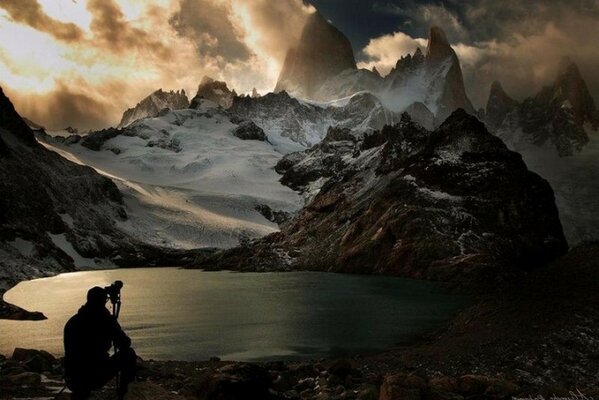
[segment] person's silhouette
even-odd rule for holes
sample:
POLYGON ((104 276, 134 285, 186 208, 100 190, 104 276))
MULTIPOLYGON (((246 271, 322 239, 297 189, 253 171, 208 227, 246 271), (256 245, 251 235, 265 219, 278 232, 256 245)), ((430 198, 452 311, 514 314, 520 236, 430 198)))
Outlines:
POLYGON ((67 386, 72 391, 71 398, 75 400, 87 399, 93 390, 97 390, 101 388, 120 372, 120 381, 117 386, 119 398, 123 398, 127 390, 127 385, 135 379, 136 355, 131 346, 131 340, 124 332, 116 319, 105 306, 108 299, 108 294, 106 290, 100 287, 94 287, 87 292, 87 303, 80 308, 77 314, 71 317, 64 327, 65 371, 65 379, 67 386), (114 355, 110 356, 109 352, 113 342, 117 351, 114 355))

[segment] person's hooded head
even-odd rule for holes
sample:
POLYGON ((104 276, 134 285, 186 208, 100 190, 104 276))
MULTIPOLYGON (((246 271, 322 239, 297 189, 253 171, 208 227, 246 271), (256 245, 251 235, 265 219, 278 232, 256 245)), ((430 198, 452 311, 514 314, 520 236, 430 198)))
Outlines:
POLYGON ((87 306, 94 308, 100 308, 105 307, 106 302, 108 298, 108 293, 104 288, 96 286, 90 289, 87 294, 87 306))

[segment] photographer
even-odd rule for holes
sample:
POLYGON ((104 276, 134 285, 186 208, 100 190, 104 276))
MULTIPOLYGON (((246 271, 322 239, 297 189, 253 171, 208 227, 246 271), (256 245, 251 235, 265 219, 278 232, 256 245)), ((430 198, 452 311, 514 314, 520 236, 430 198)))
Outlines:
POLYGON ((114 296, 119 296, 118 302, 120 306, 120 290, 123 282, 118 282, 120 286, 112 285, 106 288, 96 287, 89 290, 87 294, 87 303, 80 308, 77 314, 70 318, 64 329, 65 365, 65 379, 68 387, 72 392, 71 398, 74 400, 87 399, 93 390, 99 389, 117 375, 117 391, 119 399, 124 398, 128 384, 135 379, 136 355, 131 346, 131 340, 121 328, 117 320, 118 315, 112 315, 106 307, 106 303, 109 297, 115 302, 114 296), (117 352, 110 357, 109 351, 113 343, 117 352))

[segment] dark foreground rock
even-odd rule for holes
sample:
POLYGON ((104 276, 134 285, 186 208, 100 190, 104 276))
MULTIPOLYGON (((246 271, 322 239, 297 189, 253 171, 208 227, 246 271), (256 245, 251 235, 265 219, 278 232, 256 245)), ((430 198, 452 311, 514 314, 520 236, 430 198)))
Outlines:
POLYGON ((413 123, 406 114, 398 125, 386 127, 361 139, 350 138, 333 129, 322 143, 305 152, 288 156, 277 166, 284 184, 302 192, 310 201, 281 231, 259 240, 247 247, 228 250, 196 262, 197 267, 209 269, 259 270, 317 270, 339 272, 398 275, 436 280, 492 284, 514 272, 526 271, 549 261, 566 252, 567 248, 552 190, 547 182, 527 169, 519 154, 511 151, 475 118, 462 111, 457 111, 439 128, 432 133, 413 123))

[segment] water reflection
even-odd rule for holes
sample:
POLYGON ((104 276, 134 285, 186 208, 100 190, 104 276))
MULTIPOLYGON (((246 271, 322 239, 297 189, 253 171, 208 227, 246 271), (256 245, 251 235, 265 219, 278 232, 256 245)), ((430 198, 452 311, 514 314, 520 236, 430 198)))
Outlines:
POLYGON ((284 273, 244 274, 225 272, 203 272, 169 268, 98 271, 68 274, 21 283, 5 294, 5 300, 31 310, 43 311, 49 320, 38 322, 0 321, 0 353, 9 354, 16 347, 41 348, 60 355, 62 351, 62 329, 66 321, 84 303, 87 290, 93 286, 106 286, 118 279, 124 281, 120 323, 132 338, 137 351, 143 358, 193 360, 199 360, 217 356, 225 359, 252 360, 268 358, 303 357, 315 358, 337 353, 352 353, 385 349, 433 327, 450 316, 464 301, 460 298, 444 294, 430 283, 397 278, 357 276, 319 273, 284 273))

